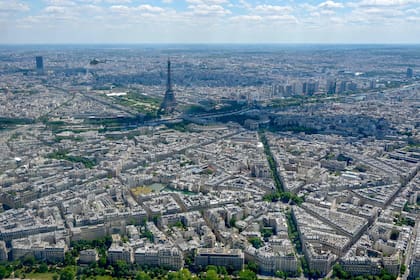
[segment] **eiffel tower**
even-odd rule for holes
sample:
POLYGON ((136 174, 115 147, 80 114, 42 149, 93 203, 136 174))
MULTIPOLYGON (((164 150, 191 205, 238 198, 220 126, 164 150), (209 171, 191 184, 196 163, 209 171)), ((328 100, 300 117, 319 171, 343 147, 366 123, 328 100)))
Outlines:
POLYGON ((171 74, 171 63, 169 59, 168 58, 167 71, 167 85, 165 95, 163 100, 160 106, 160 111, 166 113, 170 113, 174 111, 176 107, 177 103, 175 98, 175 94, 172 87, 171 74))

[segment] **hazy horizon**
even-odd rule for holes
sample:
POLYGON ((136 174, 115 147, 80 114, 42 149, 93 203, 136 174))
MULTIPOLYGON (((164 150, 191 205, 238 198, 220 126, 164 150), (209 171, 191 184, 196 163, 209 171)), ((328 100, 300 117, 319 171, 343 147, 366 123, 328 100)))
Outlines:
POLYGON ((420 44, 420 0, 355 0, 351 1, 313 0, 154 0, 0 0, 0 44, 191 44, 420 44))
POLYGON ((114 42, 92 43, 87 42, 73 43, 69 42, 57 43, 47 43, 0 43, 0 47, 16 46, 19 47, 30 47, 34 46, 49 47, 59 46, 74 47, 82 46, 87 47, 139 47, 251 47, 293 47, 300 47, 304 48, 309 47, 329 47, 333 46, 340 47, 371 47, 375 48, 382 47, 415 47, 420 46, 420 43, 319 43, 315 42, 293 43, 275 43, 257 42, 253 43, 217 42, 213 42, 205 43, 207 42, 185 43, 178 42, 158 43, 152 42, 134 43, 114 42))

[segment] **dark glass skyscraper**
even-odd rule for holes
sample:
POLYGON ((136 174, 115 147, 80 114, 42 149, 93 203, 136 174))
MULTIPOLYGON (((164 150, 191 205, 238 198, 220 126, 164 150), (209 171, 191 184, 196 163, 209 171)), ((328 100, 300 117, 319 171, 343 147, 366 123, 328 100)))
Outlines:
POLYGON ((406 74, 407 78, 413 78, 414 72, 412 68, 407 68, 407 70, 406 74))
POLYGON ((327 83, 327 88, 326 86, 327 94, 335 94, 336 92, 336 84, 337 84, 335 80, 328 80, 327 83))
POLYGON ((43 57, 41 56, 36 56, 36 67, 37 71, 43 71, 44 67, 43 61, 43 57))

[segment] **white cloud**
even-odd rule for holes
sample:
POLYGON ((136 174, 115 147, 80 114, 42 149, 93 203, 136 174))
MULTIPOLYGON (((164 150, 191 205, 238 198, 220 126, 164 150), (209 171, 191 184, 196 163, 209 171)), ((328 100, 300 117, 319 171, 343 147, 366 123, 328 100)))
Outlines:
POLYGON ((238 0, 238 2, 242 8, 249 9, 253 8, 252 7, 252 5, 245 0, 238 0))
POLYGON ((272 15, 267 17, 267 19, 271 21, 280 22, 297 23, 298 23, 298 21, 296 17, 292 15, 272 15))
POLYGON ((289 6, 281 6, 269 5, 263 4, 265 5, 257 5, 254 9, 255 12, 262 13, 288 13, 292 12, 293 9, 289 6))
MULTIPOLYGON (((305 34, 311 38, 316 38, 313 32, 323 30, 324 34, 319 33, 319 38, 330 36, 330 30, 337 30, 337 35, 345 34, 345 30, 355 34, 363 33, 363 30, 378 30, 385 34, 384 28, 393 28, 394 32, 405 34, 411 34, 414 41, 419 30, 420 0, 354 0, 350 2, 342 0, 298 1, 288 0, 145 0, 36 0, 42 3, 41 8, 31 13, 19 14, 19 12, 28 12, 35 1, 25 0, 0 0, 0 20, 4 19, 7 14, 8 26, 0 28, 9 28, 10 35, 16 27, 26 28, 37 34, 44 34, 52 40, 59 40, 46 32, 42 32, 43 28, 54 29, 56 33, 77 32, 83 33, 87 41, 91 40, 88 33, 109 35, 110 41, 118 42, 122 38, 133 38, 133 34, 141 40, 154 41, 189 40, 193 42, 210 38, 228 41, 232 38, 239 41, 244 38, 258 38, 270 41, 273 33, 278 38, 294 38, 286 35, 305 34), (180 7, 178 1, 188 4, 180 7), (280 26, 288 25, 287 31, 280 26)), ((70 40, 64 36, 65 40, 70 40)))
POLYGON ((369 14, 375 14, 377 15, 386 17, 391 16, 402 16, 403 14, 404 13, 400 11, 395 9, 387 9, 372 7, 370 8, 366 8, 364 11, 364 13, 369 14))
POLYGON ((239 16, 235 16, 230 18, 230 21, 237 23, 241 23, 245 24, 250 23, 258 23, 270 25, 277 23, 283 23, 283 24, 287 23, 294 24, 298 23, 298 19, 295 16, 291 15, 266 15, 262 16, 258 15, 243 15, 239 16))
POLYGON ((129 7, 122 5, 114 5, 110 7, 110 9, 112 12, 121 13, 126 13, 130 12, 131 9, 129 7))
POLYGON ((132 3, 132 0, 105 0, 106 3, 113 4, 128 4, 132 3))
POLYGON ((11 0, 0 1, 0 11, 3 12, 25 12, 30 10, 30 9, 28 5, 19 1, 11 0))
POLYGON ((312 12, 318 10, 318 7, 307 3, 303 3, 299 5, 300 8, 309 12, 312 12))
POLYGON ((336 14, 336 12, 332 10, 326 9, 327 10, 322 10, 320 13, 325 16, 332 16, 336 14))
POLYGON ((161 13, 164 12, 164 9, 160 7, 154 6, 152 6, 148 4, 144 4, 137 7, 137 10, 141 12, 157 13, 161 13))
POLYGON ((405 10, 405 13, 408 14, 420 14, 420 7, 416 8, 414 8, 405 10))
POLYGON ((112 11, 112 12, 121 14, 136 13, 147 13, 156 14, 165 12, 165 9, 161 7, 149 5, 150 4, 145 4, 135 7, 131 7, 123 5, 113 5, 108 8, 112 11))
POLYGON ((258 15, 240 15, 242 16, 237 16, 231 17, 231 19, 230 20, 234 22, 255 22, 262 21, 262 17, 258 15))
POLYGON ((187 3, 193 4, 210 5, 216 5, 227 4, 230 2, 227 0, 186 0, 187 3))
POLYGON ((219 5, 197 4, 199 5, 191 5, 188 7, 192 12, 194 15, 201 16, 222 16, 231 14, 231 11, 227 9, 220 5, 219 5))
POLYGON ((74 6, 77 4, 73 1, 69 0, 44 0, 45 4, 49 6, 74 6))
POLYGON ((65 14, 68 10, 68 8, 60 6, 48 6, 44 9, 45 13, 52 14, 65 14))
POLYGON ((411 16, 406 18, 408 19, 407 20, 411 22, 420 22, 420 17, 418 16, 411 16))
POLYGON ((77 7, 76 10, 77 10, 82 13, 88 13, 98 15, 102 14, 104 10, 105 9, 101 6, 90 4, 86 4, 88 5, 82 5, 77 7))
POLYGON ((331 9, 338 8, 342 8, 345 6, 342 3, 336 2, 329 0, 319 4, 318 7, 323 8, 327 8, 331 9))
POLYGON ((103 0, 74 0, 76 1, 80 4, 99 4, 103 2, 103 0))
POLYGON ((372 6, 402 6, 410 4, 420 4, 420 0, 362 0, 358 2, 352 2, 348 4, 349 7, 353 7, 372 6))
POLYGON ((265 24, 269 25, 275 23, 297 23, 298 19, 293 15, 291 13, 295 10, 290 6, 285 6, 264 4, 260 4, 253 7, 248 6, 249 14, 243 15, 239 15, 231 17, 231 21, 236 23, 241 22, 246 25, 247 21, 255 23, 259 23, 263 25, 265 24))

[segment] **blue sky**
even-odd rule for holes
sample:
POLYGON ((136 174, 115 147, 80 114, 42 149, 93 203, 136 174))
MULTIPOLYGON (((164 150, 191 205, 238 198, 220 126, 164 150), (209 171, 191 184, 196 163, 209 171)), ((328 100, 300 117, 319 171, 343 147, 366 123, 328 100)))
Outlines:
POLYGON ((336 0, 0 0, 0 44, 9 43, 420 43, 420 0, 352 0, 348 1, 336 0))

